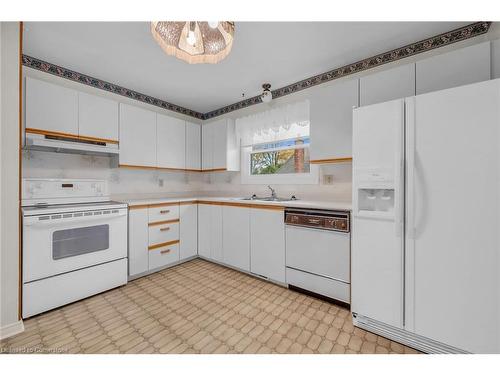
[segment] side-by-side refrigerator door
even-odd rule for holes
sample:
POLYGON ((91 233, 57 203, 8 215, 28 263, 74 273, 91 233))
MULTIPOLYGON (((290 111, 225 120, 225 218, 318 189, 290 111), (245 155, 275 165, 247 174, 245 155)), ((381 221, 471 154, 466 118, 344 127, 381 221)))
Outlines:
POLYGON ((355 320, 369 319, 399 328, 403 328, 403 249, 404 161, 404 99, 354 109, 353 116, 353 194, 351 261, 351 306, 355 320))
POLYGON ((462 351, 481 353, 500 353, 499 265, 500 241, 500 81, 494 80, 417 96, 407 101, 406 142, 407 161, 406 266, 405 325, 407 330, 462 351))

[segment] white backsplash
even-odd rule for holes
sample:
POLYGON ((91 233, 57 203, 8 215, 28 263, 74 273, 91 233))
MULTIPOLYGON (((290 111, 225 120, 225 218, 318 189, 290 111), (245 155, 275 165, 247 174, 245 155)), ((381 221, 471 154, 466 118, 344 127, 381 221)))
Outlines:
MULTIPOLYGON (((113 159, 105 156, 89 156, 36 151, 23 151, 23 177, 52 178, 91 178, 108 180, 110 194, 116 198, 145 198, 188 195, 196 193, 209 196, 247 196, 254 193, 260 195, 269 195, 268 185, 241 185, 240 180, 240 173, 232 172, 198 173, 190 173, 120 168, 114 167, 113 159), (160 185, 163 180, 163 186, 160 185)), ((279 196, 288 197, 295 194, 300 199, 338 201, 351 201, 351 184, 352 178, 351 163, 328 165, 320 167, 320 185, 273 185, 279 196), (327 185, 322 184, 324 174, 333 175, 333 184, 327 185)))

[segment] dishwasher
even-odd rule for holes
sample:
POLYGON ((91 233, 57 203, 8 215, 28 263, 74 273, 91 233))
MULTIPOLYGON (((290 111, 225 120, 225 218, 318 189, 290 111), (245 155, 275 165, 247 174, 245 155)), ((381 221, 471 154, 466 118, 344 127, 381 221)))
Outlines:
POLYGON ((286 281, 290 288, 311 292, 320 296, 324 296, 346 305, 350 305, 350 212, 339 211, 304 209, 285 209, 286 250, 286 281))

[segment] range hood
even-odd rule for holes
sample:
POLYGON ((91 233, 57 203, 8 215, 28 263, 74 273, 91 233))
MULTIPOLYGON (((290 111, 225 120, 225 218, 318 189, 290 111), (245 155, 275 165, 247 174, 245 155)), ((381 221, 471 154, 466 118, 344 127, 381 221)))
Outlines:
POLYGON ((119 154, 119 149, 118 144, 99 141, 86 140, 61 136, 57 136, 40 134, 35 134, 26 132, 26 136, 24 149, 31 150, 55 152, 71 154, 80 154, 106 156, 114 156, 119 154))

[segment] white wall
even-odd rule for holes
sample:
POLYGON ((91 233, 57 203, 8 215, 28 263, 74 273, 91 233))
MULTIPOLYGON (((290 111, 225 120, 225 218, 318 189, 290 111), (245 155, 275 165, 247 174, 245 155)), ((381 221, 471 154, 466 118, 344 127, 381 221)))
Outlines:
POLYGON ((19 77, 19 22, 2 22, 0 28, 1 32, 0 92, 1 100, 0 147, 0 271, 0 337, 4 337, 22 330, 22 324, 18 319, 19 247, 19 196, 18 192, 19 170, 19 77))

